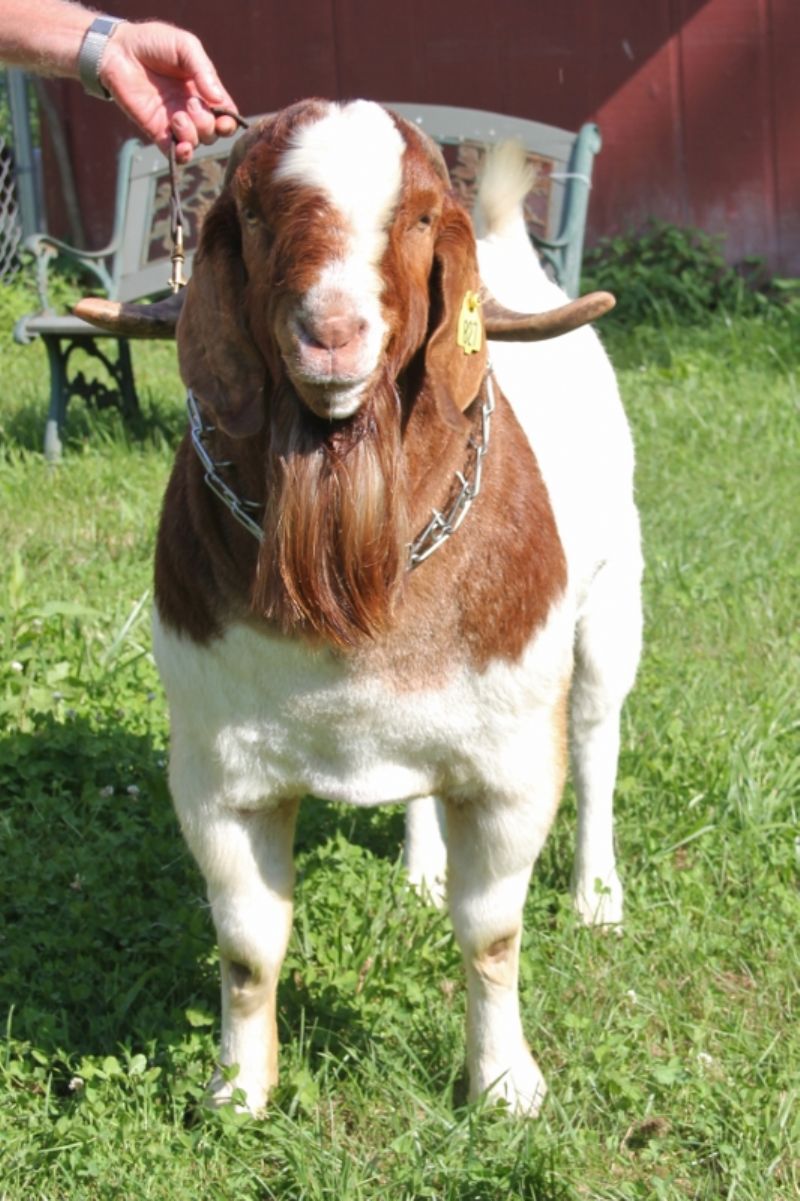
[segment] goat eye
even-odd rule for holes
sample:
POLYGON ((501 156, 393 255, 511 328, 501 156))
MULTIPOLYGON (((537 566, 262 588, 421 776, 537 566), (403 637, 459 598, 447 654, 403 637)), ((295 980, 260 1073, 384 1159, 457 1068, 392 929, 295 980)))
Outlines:
POLYGON ((430 227, 433 221, 432 214, 426 213, 420 216, 418 220, 418 224, 421 228, 430 227))
POLYGON ((253 208, 249 207, 242 208, 242 217, 245 222, 250 225, 257 223, 258 219, 258 214, 253 208))

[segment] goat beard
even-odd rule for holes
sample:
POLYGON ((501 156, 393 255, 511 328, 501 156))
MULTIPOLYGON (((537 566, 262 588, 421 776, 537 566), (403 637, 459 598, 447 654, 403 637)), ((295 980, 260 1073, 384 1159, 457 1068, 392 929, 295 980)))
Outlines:
POLYGON ((312 415, 286 381, 277 388, 272 402, 268 452, 264 534, 252 595, 254 612, 276 622, 284 633, 315 634, 342 650, 351 649, 387 629, 407 566, 408 528, 401 450, 401 413, 397 391, 387 371, 376 383, 355 417, 335 426, 312 415))

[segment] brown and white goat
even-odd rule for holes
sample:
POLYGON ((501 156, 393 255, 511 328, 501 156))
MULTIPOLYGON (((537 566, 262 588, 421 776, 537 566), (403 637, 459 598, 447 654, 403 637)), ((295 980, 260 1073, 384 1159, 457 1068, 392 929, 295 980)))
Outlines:
MULTIPOLYGON (((170 786, 183 831, 206 879, 220 949, 222 977, 222 1065, 238 1065, 238 1074, 217 1072, 211 1090, 220 1103, 241 1087, 252 1110, 261 1110, 277 1077, 276 986, 292 923, 292 832, 301 797, 318 797, 360 805, 408 803, 410 875, 435 890, 445 871, 448 904, 467 973, 467 1052, 471 1097, 487 1091, 524 1115, 537 1112, 544 1081, 523 1037, 517 992, 522 913, 530 872, 555 814, 566 770, 568 709, 572 710, 573 760, 580 812, 573 892, 586 921, 619 922, 622 902, 612 843, 611 811, 621 705, 634 677, 640 638, 638 524, 632 497, 632 449, 610 366, 589 327, 552 342, 493 346, 493 381, 479 324, 481 283, 471 222, 450 195, 442 159, 416 128, 374 104, 309 101, 269 118, 242 139, 226 187, 207 217, 178 328, 181 371, 196 404, 193 437, 183 440, 166 494, 157 548, 155 649, 171 712, 170 786)), ((523 310, 553 309, 566 299, 543 275, 524 232, 514 180, 494 178, 483 191, 488 233, 480 247, 482 275, 498 299, 523 310)))

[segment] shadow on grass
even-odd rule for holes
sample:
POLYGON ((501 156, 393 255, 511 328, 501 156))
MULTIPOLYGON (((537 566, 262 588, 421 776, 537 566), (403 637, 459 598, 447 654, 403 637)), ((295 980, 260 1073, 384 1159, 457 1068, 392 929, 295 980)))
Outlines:
MULTIPOLYGON (((201 876, 183 842, 168 793, 164 755, 149 736, 130 733, 120 725, 95 726, 81 716, 65 723, 43 716, 34 732, 0 739, 0 793, 4 801, 0 827, 0 851, 4 864, 0 904, 3 972, 0 978, 0 1021, 10 1012, 12 1034, 47 1055, 115 1054, 120 1044, 136 1047, 179 1042, 190 1032, 185 1010, 192 1007, 218 1015, 219 1005, 214 933, 201 876)), ((379 856, 396 859, 402 831, 402 812, 352 810, 309 801, 301 808, 297 844, 304 851, 340 833, 379 856)), ((290 1035, 316 1024, 327 1047, 344 1030, 350 1047, 369 1037, 344 993, 331 988, 312 998, 289 983, 280 993, 282 1019, 290 1035)))
MULTIPOLYGON (((66 429, 62 432, 64 454, 76 453, 86 445, 116 444, 150 446, 177 446, 186 429, 187 419, 182 395, 176 395, 174 402, 161 402, 145 391, 140 397, 140 411, 126 419, 115 405, 99 409, 79 399, 73 399, 68 406, 66 429)), ((0 446, 38 453, 42 453, 48 406, 47 398, 44 394, 41 403, 31 402, 22 405, 5 415, 0 430, 0 446)))
POLYGON ((183 1010, 192 996, 207 993, 213 973, 204 963, 210 933, 202 902, 202 884, 181 842, 168 797, 164 770, 150 738, 127 733, 122 727, 95 728, 81 717, 65 724, 44 717, 33 733, 13 735, 0 742, 0 785, 7 807, 0 831, 5 866, 2 910, 6 921, 0 1001, 3 1011, 13 1007, 13 1034, 33 1042, 45 1053, 112 1053, 119 1043, 179 1034, 183 1010))
MULTIPOLYGON (((168 792, 163 750, 149 734, 132 732, 113 720, 80 716, 65 722, 43 715, 32 732, 0 738, 0 853, 5 864, 0 892, 2 971, 0 975, 0 1023, 10 1014, 10 1033, 52 1062, 65 1064, 56 1085, 63 1090, 81 1056, 117 1055, 121 1045, 162 1061, 170 1075, 185 1058, 186 1041, 198 1036, 186 1011, 206 1013, 200 1035, 207 1043, 191 1052, 202 1058, 214 1055, 219 1021, 219 985, 214 932, 203 881, 181 837, 168 792)), ((305 1046, 312 1072, 327 1057, 355 1064, 374 1051, 376 1019, 391 1042, 412 1042, 424 1078, 446 1081, 461 1050, 442 1036, 436 1001, 445 986, 459 1015, 454 1036, 460 1038, 463 983, 458 950, 449 940, 430 962, 430 947, 442 940, 442 919, 407 897, 396 915, 390 893, 377 897, 391 915, 379 917, 373 944, 369 909, 360 890, 359 856, 343 849, 341 875, 335 860, 341 840, 387 863, 387 869, 371 875, 374 902, 376 879, 391 880, 402 840, 404 816, 401 806, 364 810, 307 799, 299 813, 296 847, 307 863, 297 892, 307 913, 325 912, 329 896, 344 925, 326 926, 325 939, 355 941, 355 952, 343 954, 339 972, 360 972, 367 956, 378 955, 378 967, 357 984, 325 969, 312 984, 293 968, 291 952, 278 989, 281 1041, 305 1046), (395 1006, 399 1023, 396 1031, 384 1029, 395 1006)), ((544 879, 563 872, 565 862, 548 856, 544 879)), ((456 1107, 464 1102, 463 1083, 452 1094, 456 1107)), ((332 946, 322 946, 322 964, 331 964, 332 946)))

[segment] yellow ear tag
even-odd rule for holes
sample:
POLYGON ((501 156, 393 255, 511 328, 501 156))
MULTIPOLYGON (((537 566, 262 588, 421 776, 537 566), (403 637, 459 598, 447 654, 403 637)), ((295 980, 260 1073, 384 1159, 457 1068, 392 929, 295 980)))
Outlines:
POLYGON ((457 344, 461 347, 465 354, 472 354, 480 351, 482 344, 482 325, 480 313, 480 298, 477 292, 468 291, 465 295, 459 315, 457 329, 457 344))

